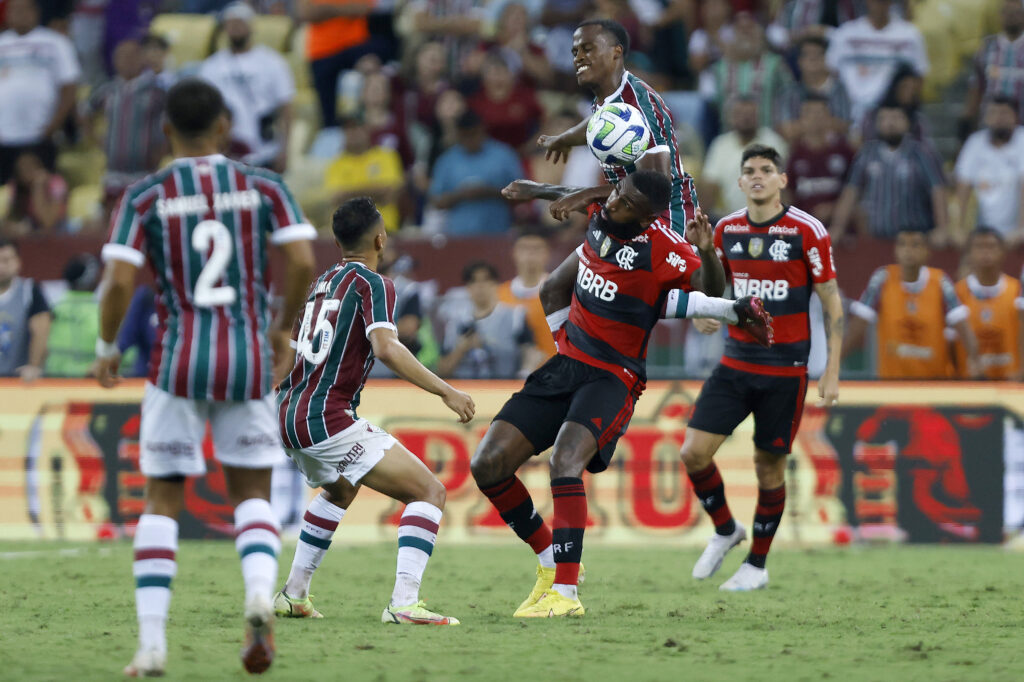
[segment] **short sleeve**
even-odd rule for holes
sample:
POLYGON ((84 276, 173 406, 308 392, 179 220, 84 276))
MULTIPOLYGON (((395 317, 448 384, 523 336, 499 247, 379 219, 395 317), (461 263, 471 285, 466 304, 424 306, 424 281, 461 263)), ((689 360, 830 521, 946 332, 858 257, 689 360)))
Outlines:
POLYGON ((961 151, 956 161, 953 172, 955 180, 963 183, 970 184, 977 171, 976 166, 976 161, 977 157, 975 140, 978 139, 973 135, 968 138, 961 151))
POLYGON ((855 315, 870 322, 876 321, 881 291, 888 277, 888 273, 887 269, 883 267, 876 270, 870 279, 868 284, 859 301, 855 301, 851 303, 850 312, 855 315))
POLYGON ((915 155, 930 189, 945 185, 945 178, 941 163, 938 156, 922 145, 918 145, 915 150, 915 155))
POLYGON ((368 337, 371 331, 378 328, 386 328, 397 332, 395 321, 396 293, 393 281, 371 271, 360 270, 356 285, 361 297, 361 312, 368 337))
POLYGON ((927 75, 930 69, 930 65, 925 42, 922 35, 919 30, 911 25, 910 28, 913 34, 913 52, 911 56, 911 60, 914 67, 918 74, 922 77, 927 75))
POLYGON ((32 280, 31 299, 28 310, 28 317, 30 318, 40 313, 50 313, 51 309, 38 283, 32 280))
POLYGON ((656 262, 651 264, 658 276, 658 280, 662 290, 679 289, 686 291, 692 291, 691 277, 701 266, 701 261, 689 243, 668 228, 659 225, 657 229, 663 233, 667 241, 663 242, 665 246, 659 250, 651 250, 656 262))
POLYGON ((307 222, 298 203, 283 181, 278 178, 271 178, 263 177, 255 184, 267 202, 269 211, 270 242, 276 245, 303 240, 314 240, 317 236, 316 229, 307 222))
POLYGON ((56 60, 55 65, 57 82, 62 86, 78 83, 81 77, 81 68, 72 43, 71 41, 63 36, 58 36, 56 43, 56 60))
POLYGON ((104 262, 115 260, 125 261, 137 267, 142 267, 145 262, 145 233, 143 227, 143 217, 140 213, 137 203, 139 192, 127 191, 123 195, 117 209, 112 218, 109 238, 107 243, 103 246, 101 255, 104 262))
POLYGON ((863 190, 866 183, 867 169, 870 157, 865 153, 867 149, 863 148, 854 158, 850 171, 847 184, 861 190, 863 190))
POLYGON ((277 100, 280 107, 291 102, 295 97, 296 91, 293 77, 286 61, 275 52, 270 51, 270 57, 273 61, 277 76, 275 80, 277 100))
POLYGON ((969 311, 967 307, 961 303, 956 293, 955 286, 951 279, 943 273, 940 281, 944 306, 946 313, 946 325, 954 325, 967 319, 969 315, 969 311))
POLYGON ((636 93, 640 110, 644 115, 652 137, 650 146, 646 153, 667 153, 672 149, 673 121, 670 112, 662 100, 647 89, 638 89, 636 93), (649 112, 654 113, 653 118, 649 112))
POLYGON ((428 191, 428 196, 432 198, 436 198, 454 189, 448 179, 449 157, 450 149, 439 157, 432 170, 432 176, 428 191))
POLYGON ((814 284, 820 284, 835 279, 836 275, 833 251, 830 236, 822 223, 808 214, 807 219, 808 224, 804 229, 803 240, 804 260, 814 284))

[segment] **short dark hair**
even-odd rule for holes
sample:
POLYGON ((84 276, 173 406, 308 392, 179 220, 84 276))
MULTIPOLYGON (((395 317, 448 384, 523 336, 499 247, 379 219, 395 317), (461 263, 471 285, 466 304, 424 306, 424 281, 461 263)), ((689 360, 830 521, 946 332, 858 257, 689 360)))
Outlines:
POLYGON ((13 249, 16 254, 20 254, 19 248, 16 242, 2 237, 0 237, 0 249, 9 248, 13 249))
POLYGON ((482 119, 476 112, 470 109, 466 109, 456 120, 456 130, 472 130, 482 126, 482 119))
POLYGON ((497 282, 499 279, 499 274, 497 270, 491 263, 480 260, 476 260, 470 262, 464 266, 462 273, 462 281, 464 285, 472 282, 475 275, 478 271, 485 271, 491 281, 497 282))
POLYGON ((995 238, 999 243, 1001 247, 1005 247, 1005 239, 1002 233, 990 226, 978 226, 968 235, 967 242, 968 249, 973 245, 974 241, 978 238, 987 236, 995 238))
POLYGON ((998 105, 1004 105, 1010 107, 1014 112, 1014 113, 1019 115, 1019 104, 1017 99, 1004 94, 1000 94, 993 97, 989 100, 989 105, 995 104, 998 105))
POLYGON ((622 47, 623 57, 628 56, 630 49, 630 40, 629 35, 624 26, 616 21, 608 19, 590 19, 582 22, 577 25, 577 29, 587 26, 598 26, 602 31, 610 36, 614 39, 614 44, 618 45, 622 47))
POLYGON ((525 238, 538 238, 547 242, 550 235, 550 231, 538 226, 521 227, 515 234, 515 241, 525 238))
POLYGON ((180 81, 170 88, 167 95, 166 113, 169 121, 176 131, 187 137, 196 137, 210 131, 217 119, 224 114, 226 107, 221 93, 215 86, 200 78, 190 77, 180 81))
POLYGON ((750 158, 764 158, 772 162, 779 171, 783 170, 782 156, 775 148, 767 145, 759 144, 752 144, 745 148, 742 155, 740 169, 750 158))
POLYGON ((828 39, 823 36, 815 35, 807 35, 798 41, 798 53, 805 45, 814 45, 820 47, 823 51, 827 51, 829 44, 828 39))
POLYGON ((160 34, 148 33, 141 37, 140 43, 144 48, 151 45, 159 47, 167 51, 170 47, 168 40, 160 34))
POLYGON ((351 199, 345 202, 335 210, 332 219, 332 229, 336 238, 344 249, 354 249, 359 247, 364 237, 381 219, 381 215, 371 198, 363 196, 351 199))
POLYGON ((629 175, 635 188, 643 194, 647 199, 653 214, 659 214, 668 209, 670 204, 672 188, 671 180, 661 172, 648 169, 640 169, 629 175))

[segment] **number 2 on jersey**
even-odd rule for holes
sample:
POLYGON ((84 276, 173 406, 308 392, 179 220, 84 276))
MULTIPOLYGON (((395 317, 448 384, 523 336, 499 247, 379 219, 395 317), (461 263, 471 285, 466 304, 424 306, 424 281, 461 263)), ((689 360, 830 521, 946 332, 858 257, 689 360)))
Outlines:
POLYGON ((197 277, 193 293, 193 300, 196 306, 211 307, 234 304, 238 292, 230 286, 215 286, 223 277, 228 266, 233 252, 232 237, 228 229, 223 223, 213 220, 204 220, 197 225, 192 233, 191 241, 193 249, 201 254, 205 254, 209 250, 212 242, 212 252, 206 264, 197 277))
POLYGON ((329 352, 334 335, 334 329, 327 317, 329 313, 338 310, 341 305, 341 301, 333 298, 324 299, 317 315, 316 323, 313 327, 313 312, 315 308, 315 301, 308 302, 305 307, 303 319, 299 330, 296 350, 306 361, 315 365, 321 364, 326 358, 329 352), (318 350, 313 351, 314 341, 316 336, 320 337, 318 350))

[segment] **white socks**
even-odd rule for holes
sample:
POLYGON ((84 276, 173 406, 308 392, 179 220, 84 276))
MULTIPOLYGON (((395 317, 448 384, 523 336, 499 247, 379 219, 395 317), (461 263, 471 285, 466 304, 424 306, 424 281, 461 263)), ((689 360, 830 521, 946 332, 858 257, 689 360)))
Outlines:
POLYGON ((577 585, 571 585, 554 583, 552 587, 553 590, 558 593, 567 598, 575 600, 578 599, 578 590, 577 585))
POLYGON ((239 504, 235 511, 236 548, 240 556, 247 604, 255 596, 265 596, 268 601, 272 598, 277 577, 277 558, 281 545, 277 520, 268 501, 257 498, 251 498, 239 504))
POLYGON ((433 549, 440 521, 443 514, 442 510, 426 502, 418 501, 408 504, 401 518, 398 530, 398 552, 395 587, 391 599, 391 606, 407 606, 416 603, 419 599, 419 588, 426 565, 433 549))
POLYGON ((326 500, 321 493, 312 499, 304 515, 301 530, 289 576, 283 591, 290 597, 304 600, 308 596, 311 579, 330 546, 334 534, 346 511, 326 500))
POLYGON ((686 313, 687 318, 711 318, 730 324, 738 324, 738 318, 733 306, 734 301, 715 297, 710 297, 700 292, 689 292, 686 313))
POLYGON ((549 545, 537 555, 538 561, 543 568, 555 568, 555 562, 553 556, 553 545, 549 545))
POLYGON ((139 520, 134 539, 134 555, 133 572, 136 583, 136 607, 139 626, 139 649, 166 652, 165 626, 171 595, 171 582, 176 573, 176 555, 178 536, 178 523, 169 517, 144 513, 139 520))

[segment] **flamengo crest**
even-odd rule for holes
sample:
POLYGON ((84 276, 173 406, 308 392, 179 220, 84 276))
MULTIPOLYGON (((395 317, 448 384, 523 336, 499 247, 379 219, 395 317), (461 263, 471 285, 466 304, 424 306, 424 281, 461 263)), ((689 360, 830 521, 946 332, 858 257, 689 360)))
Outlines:
POLYGON ((634 261, 638 253, 636 250, 628 246, 624 246, 618 250, 615 257, 617 262, 622 269, 631 270, 634 268, 634 261))

